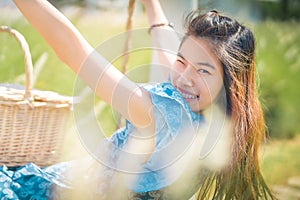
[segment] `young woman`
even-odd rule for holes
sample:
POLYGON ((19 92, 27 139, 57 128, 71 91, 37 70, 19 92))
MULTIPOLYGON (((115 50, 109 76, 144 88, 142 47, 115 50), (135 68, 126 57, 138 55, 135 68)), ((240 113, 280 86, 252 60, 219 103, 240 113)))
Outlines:
MULTIPOLYGON (((162 66, 170 66, 169 82, 141 87, 131 81, 94 50, 67 19, 47 1, 35 0, 13 0, 28 20, 56 52, 57 56, 85 81, 104 101, 111 105, 127 119, 126 127, 117 131, 109 140, 105 140, 100 148, 100 159, 103 163, 90 165, 80 172, 75 170, 77 174, 83 173, 84 178, 89 184, 86 199, 95 198, 101 199, 132 198, 151 199, 188 199, 197 192, 198 199, 274 199, 259 170, 258 150, 265 126, 261 109, 257 98, 254 75, 254 38, 251 31, 233 19, 220 15, 216 10, 203 14, 196 12, 189 15, 186 24, 186 33, 180 44, 178 52, 175 56, 165 51, 159 51, 159 59, 162 66), (205 159, 199 159, 200 146, 198 134, 206 124, 203 114, 213 103, 219 103, 230 120, 232 128, 229 136, 230 146, 222 150, 230 152, 228 163, 222 163, 218 169, 208 166, 205 159)), ((25 177, 18 182, 18 189, 10 189, 22 198, 34 196, 38 198, 60 196, 63 189, 69 188, 70 184, 66 184, 67 177, 58 177, 71 168, 76 169, 73 163, 64 163, 42 170, 35 170, 43 175, 30 174, 34 179, 26 179, 27 172, 20 175, 25 177), (56 184, 56 191, 50 192, 49 186, 56 184), (43 190, 39 190, 42 184, 43 190)), ((163 38, 163 31, 172 30, 161 8, 158 0, 144 0, 151 27, 150 32, 156 46, 163 48, 171 38, 163 38)), ((207 137, 214 139, 209 143, 208 155, 215 146, 218 140, 210 131, 207 137)), ((81 189, 70 189, 71 193, 81 189)), ((211 159, 222 159, 216 156, 211 159)), ((81 186, 86 183, 80 181, 81 186)))

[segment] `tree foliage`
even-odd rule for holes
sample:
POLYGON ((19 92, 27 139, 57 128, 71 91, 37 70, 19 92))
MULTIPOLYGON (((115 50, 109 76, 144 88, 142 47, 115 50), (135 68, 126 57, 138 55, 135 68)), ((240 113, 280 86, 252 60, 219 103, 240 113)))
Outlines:
POLYGON ((279 0, 275 1, 260 1, 258 4, 260 10, 261 8, 262 15, 265 19, 267 18, 283 20, 294 19, 300 19, 300 0, 279 0))
POLYGON ((49 0, 49 2, 50 2, 57 7, 60 7, 66 5, 71 5, 84 6, 82 7, 86 6, 87 0, 49 0))

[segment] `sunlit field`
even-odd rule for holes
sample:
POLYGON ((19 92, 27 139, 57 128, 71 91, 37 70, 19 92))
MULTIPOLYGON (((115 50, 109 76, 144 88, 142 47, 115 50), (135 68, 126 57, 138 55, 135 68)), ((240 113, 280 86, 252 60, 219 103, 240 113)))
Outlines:
MULTIPOLYGON (((267 21, 252 25, 257 39, 257 66, 260 83, 260 96, 264 109, 269 130, 266 143, 262 146, 261 155, 261 167, 267 182, 272 185, 286 185, 291 177, 300 177, 300 138, 299 107, 300 90, 299 86, 300 74, 300 22, 279 22, 267 21)), ((26 38, 31 49, 32 58, 36 68, 34 75, 36 79, 34 87, 41 90, 50 90, 66 95, 73 95, 74 85, 76 77, 72 71, 56 57, 54 53, 26 21, 21 16, 11 19, 7 11, 0 15, 0 25, 7 25, 20 31, 26 38)), ((104 12, 100 15, 95 13, 88 14, 83 11, 78 10, 68 14, 72 21, 89 42, 95 47, 99 47, 123 32, 125 28, 126 15, 117 15, 113 13, 104 12)), ((24 71, 23 56, 17 43, 13 38, 0 32, 0 83, 17 83, 24 84, 24 71)), ((65 141, 63 160, 69 160, 81 157, 87 154, 79 139, 73 120, 71 118, 65 141)), ((110 135, 116 128, 113 117, 114 113, 110 107, 99 102, 98 98, 95 102, 99 124, 104 131, 106 135, 110 135)), ((129 55, 128 71, 150 62, 151 58, 151 51, 141 50, 129 55)), ((134 28, 146 28, 147 24, 146 16, 142 15, 134 19, 134 28)), ((122 52, 124 43, 119 43, 109 47, 109 51, 122 52)), ((147 81, 148 71, 144 70, 137 77, 139 82, 147 81)), ((145 40, 150 42, 150 38, 145 29, 144 34, 134 41, 145 40)), ((115 58, 114 63, 120 67, 122 59, 115 58)))

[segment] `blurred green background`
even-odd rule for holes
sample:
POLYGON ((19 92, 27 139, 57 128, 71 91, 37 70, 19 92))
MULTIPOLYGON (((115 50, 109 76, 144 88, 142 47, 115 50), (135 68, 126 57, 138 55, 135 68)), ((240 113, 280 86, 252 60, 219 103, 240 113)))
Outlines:
MULTIPOLYGON (((238 2, 250 9, 250 16, 241 16, 247 26, 252 29, 256 37, 256 61, 260 99, 262 103, 268 128, 268 139, 261 152, 262 169, 268 183, 275 185, 287 184, 290 177, 300 177, 300 105, 300 54, 300 14, 300 0, 256 1, 244 0, 238 2), (255 10, 256 15, 254 16, 251 9, 255 10)), ((10 3, 2 3, 0 10, 0 24, 10 26, 20 31, 28 41, 34 63, 41 62, 45 59, 40 72, 36 72, 37 77, 35 88, 54 91, 67 95, 72 95, 76 76, 68 67, 58 60, 54 53, 43 40, 14 8, 10 3)), ((116 35, 124 32, 127 14, 126 8, 119 6, 111 7, 100 6, 88 11, 86 1, 51 1, 66 14, 89 42, 95 47, 116 35)), ((23 84, 24 80, 22 77, 24 73, 23 56, 16 41, 5 34, 0 34, 0 83, 8 82, 13 83, 19 82, 23 84)), ((110 107, 104 106, 99 114, 101 125, 109 135, 116 127, 112 118, 113 113, 110 107)), ((134 56, 139 59, 129 59, 129 70, 144 63, 150 63, 151 55, 149 51, 145 51, 134 56)), ((133 18, 134 28, 148 28, 147 20, 142 8, 133 18)), ((217 1, 199 1, 198 4, 208 8, 215 7, 222 11, 223 4, 219 5, 217 1)), ((81 143, 77 141, 75 131, 67 136, 66 152, 71 148, 67 145, 73 145, 74 141, 79 147, 81 143)), ((239 14, 231 10, 224 6, 224 10, 232 15, 239 14)), ((66 153, 66 159, 72 158, 75 153, 66 153)), ((118 66, 122 63, 120 59, 113 62, 118 66)), ((146 31, 143 39, 150 39, 146 31)), ((123 48, 123 44, 112 48, 123 48)), ((142 80, 147 79, 144 73, 142 80)), ((116 4, 116 0, 111 2, 116 4)))

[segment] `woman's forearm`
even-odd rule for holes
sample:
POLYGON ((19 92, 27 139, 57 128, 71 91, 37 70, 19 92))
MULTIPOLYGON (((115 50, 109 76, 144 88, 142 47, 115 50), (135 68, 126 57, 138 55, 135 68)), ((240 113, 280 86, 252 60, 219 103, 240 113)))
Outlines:
POLYGON ((91 46, 90 46, 68 19, 46 0, 14 0, 14 2, 19 9, 29 22, 40 34, 52 48, 60 59, 69 66, 76 72, 78 71, 80 66, 87 56, 92 50, 91 46))
POLYGON ((151 34, 152 42, 157 53, 158 57, 159 64, 163 66, 163 72, 164 70, 166 79, 169 73, 169 69, 173 64, 176 59, 177 51, 180 43, 179 38, 177 34, 171 27, 167 25, 169 22, 167 18, 164 13, 159 0, 144 0, 143 2, 146 9, 149 25, 150 27, 154 25, 161 24, 165 24, 164 26, 157 26, 148 31, 151 34))

